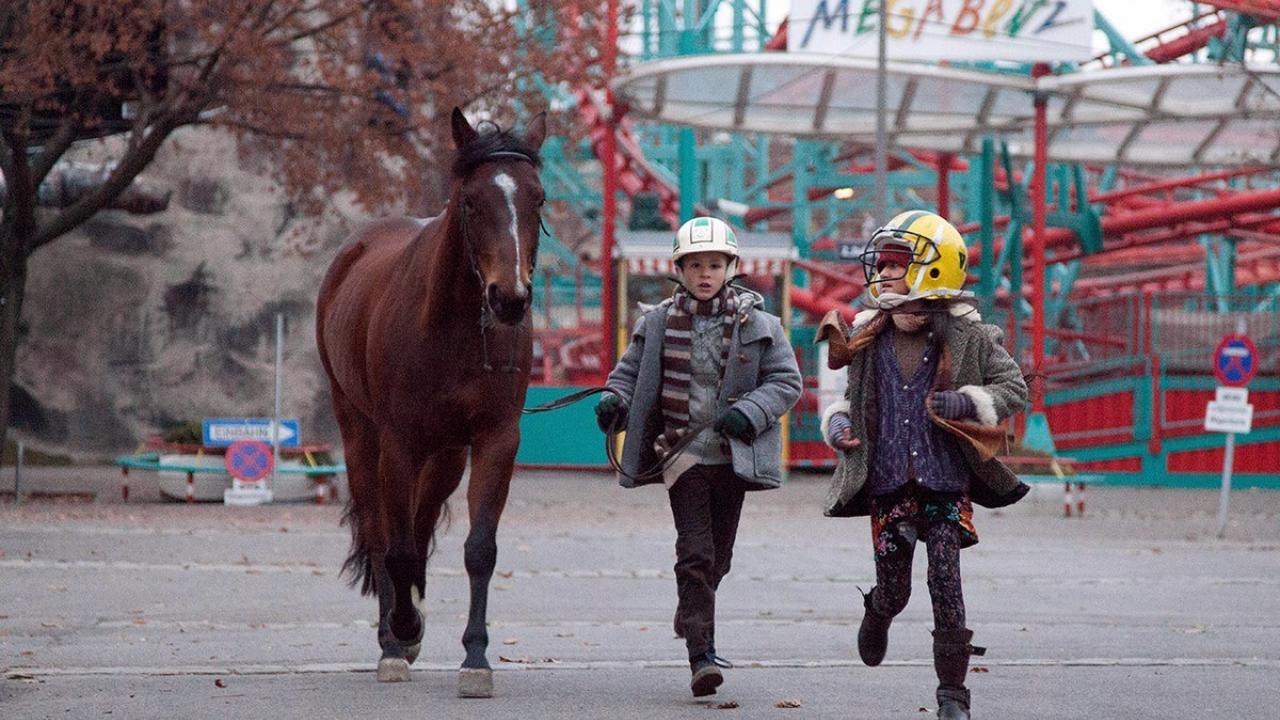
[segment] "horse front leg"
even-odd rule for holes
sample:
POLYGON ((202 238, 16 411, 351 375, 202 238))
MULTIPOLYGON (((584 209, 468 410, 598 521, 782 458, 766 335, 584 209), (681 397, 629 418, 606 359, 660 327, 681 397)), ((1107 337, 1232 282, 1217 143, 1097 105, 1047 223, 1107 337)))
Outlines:
POLYGON ((489 638, 486 629, 488 589, 496 562, 497 550, 496 535, 500 517, 505 505, 519 439, 518 425, 513 422, 509 426, 495 430, 476 440, 472 447, 471 470, 467 495, 470 520, 470 528, 465 544, 465 564, 470 584, 470 605, 468 621, 462 640, 466 655, 459 677, 458 690, 460 697, 491 697, 493 690, 492 671, 486 657, 489 638))
POLYGON ((421 572, 418 562, 415 529, 415 497, 421 492, 419 480, 424 461, 423 453, 411 443, 403 441, 390 432, 382 434, 379 468, 381 511, 385 532, 382 545, 385 549, 380 563, 376 560, 380 614, 379 639, 383 651, 378 667, 378 680, 382 682, 409 680, 409 665, 417 656, 424 630, 423 618, 417 607, 414 592, 415 582, 421 572))

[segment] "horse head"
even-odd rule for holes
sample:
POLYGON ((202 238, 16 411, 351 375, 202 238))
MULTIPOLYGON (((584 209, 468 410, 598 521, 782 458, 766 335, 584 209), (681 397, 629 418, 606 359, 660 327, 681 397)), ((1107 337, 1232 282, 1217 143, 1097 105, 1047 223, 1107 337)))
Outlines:
POLYGON ((450 212, 457 212, 464 240, 483 289, 484 302, 498 320, 509 325, 521 323, 532 300, 532 272, 536 264, 541 221, 540 209, 546 199, 539 177, 539 149, 546 135, 546 113, 538 113, 522 137, 496 129, 482 132, 474 128, 456 106, 452 114, 452 130, 455 152, 453 168, 456 184, 450 212))

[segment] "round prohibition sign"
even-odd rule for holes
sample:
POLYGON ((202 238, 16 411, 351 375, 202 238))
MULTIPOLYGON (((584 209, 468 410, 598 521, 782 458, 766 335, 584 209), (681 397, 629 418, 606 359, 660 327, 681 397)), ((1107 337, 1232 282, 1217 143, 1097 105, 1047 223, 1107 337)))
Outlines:
POLYGON ((227 471, 235 478, 245 482, 256 482, 263 479, 271 472, 273 461, 271 448, 267 443, 255 440, 238 440, 228 447, 224 461, 227 471))
POLYGON ((1214 373, 1217 380, 1224 385, 1235 387, 1245 387, 1254 377, 1257 371, 1258 349, 1249 337, 1242 335, 1228 335, 1222 339, 1214 353, 1214 373))

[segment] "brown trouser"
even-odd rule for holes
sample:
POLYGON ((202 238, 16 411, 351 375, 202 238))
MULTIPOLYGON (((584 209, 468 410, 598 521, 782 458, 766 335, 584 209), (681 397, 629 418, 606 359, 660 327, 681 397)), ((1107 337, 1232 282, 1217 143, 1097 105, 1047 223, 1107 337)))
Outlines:
POLYGON ((734 473, 730 464, 718 465, 697 465, 681 475, 669 490, 669 498, 677 534, 675 571, 678 595, 678 603, 674 621, 675 634, 685 639, 690 658, 700 657, 714 646, 715 594, 721 580, 729 571, 746 485, 734 473))

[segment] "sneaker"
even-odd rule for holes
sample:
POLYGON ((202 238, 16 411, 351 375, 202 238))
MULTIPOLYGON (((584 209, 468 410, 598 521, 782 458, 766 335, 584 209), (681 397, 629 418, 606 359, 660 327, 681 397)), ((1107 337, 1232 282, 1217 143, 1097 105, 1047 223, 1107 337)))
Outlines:
POLYGON ((723 683, 723 674, 721 668, 733 668, 732 663, 717 656, 712 649, 703 655, 695 658, 691 658, 690 663, 692 676, 690 686, 692 692, 695 697, 702 697, 714 694, 718 691, 715 689, 723 683))

